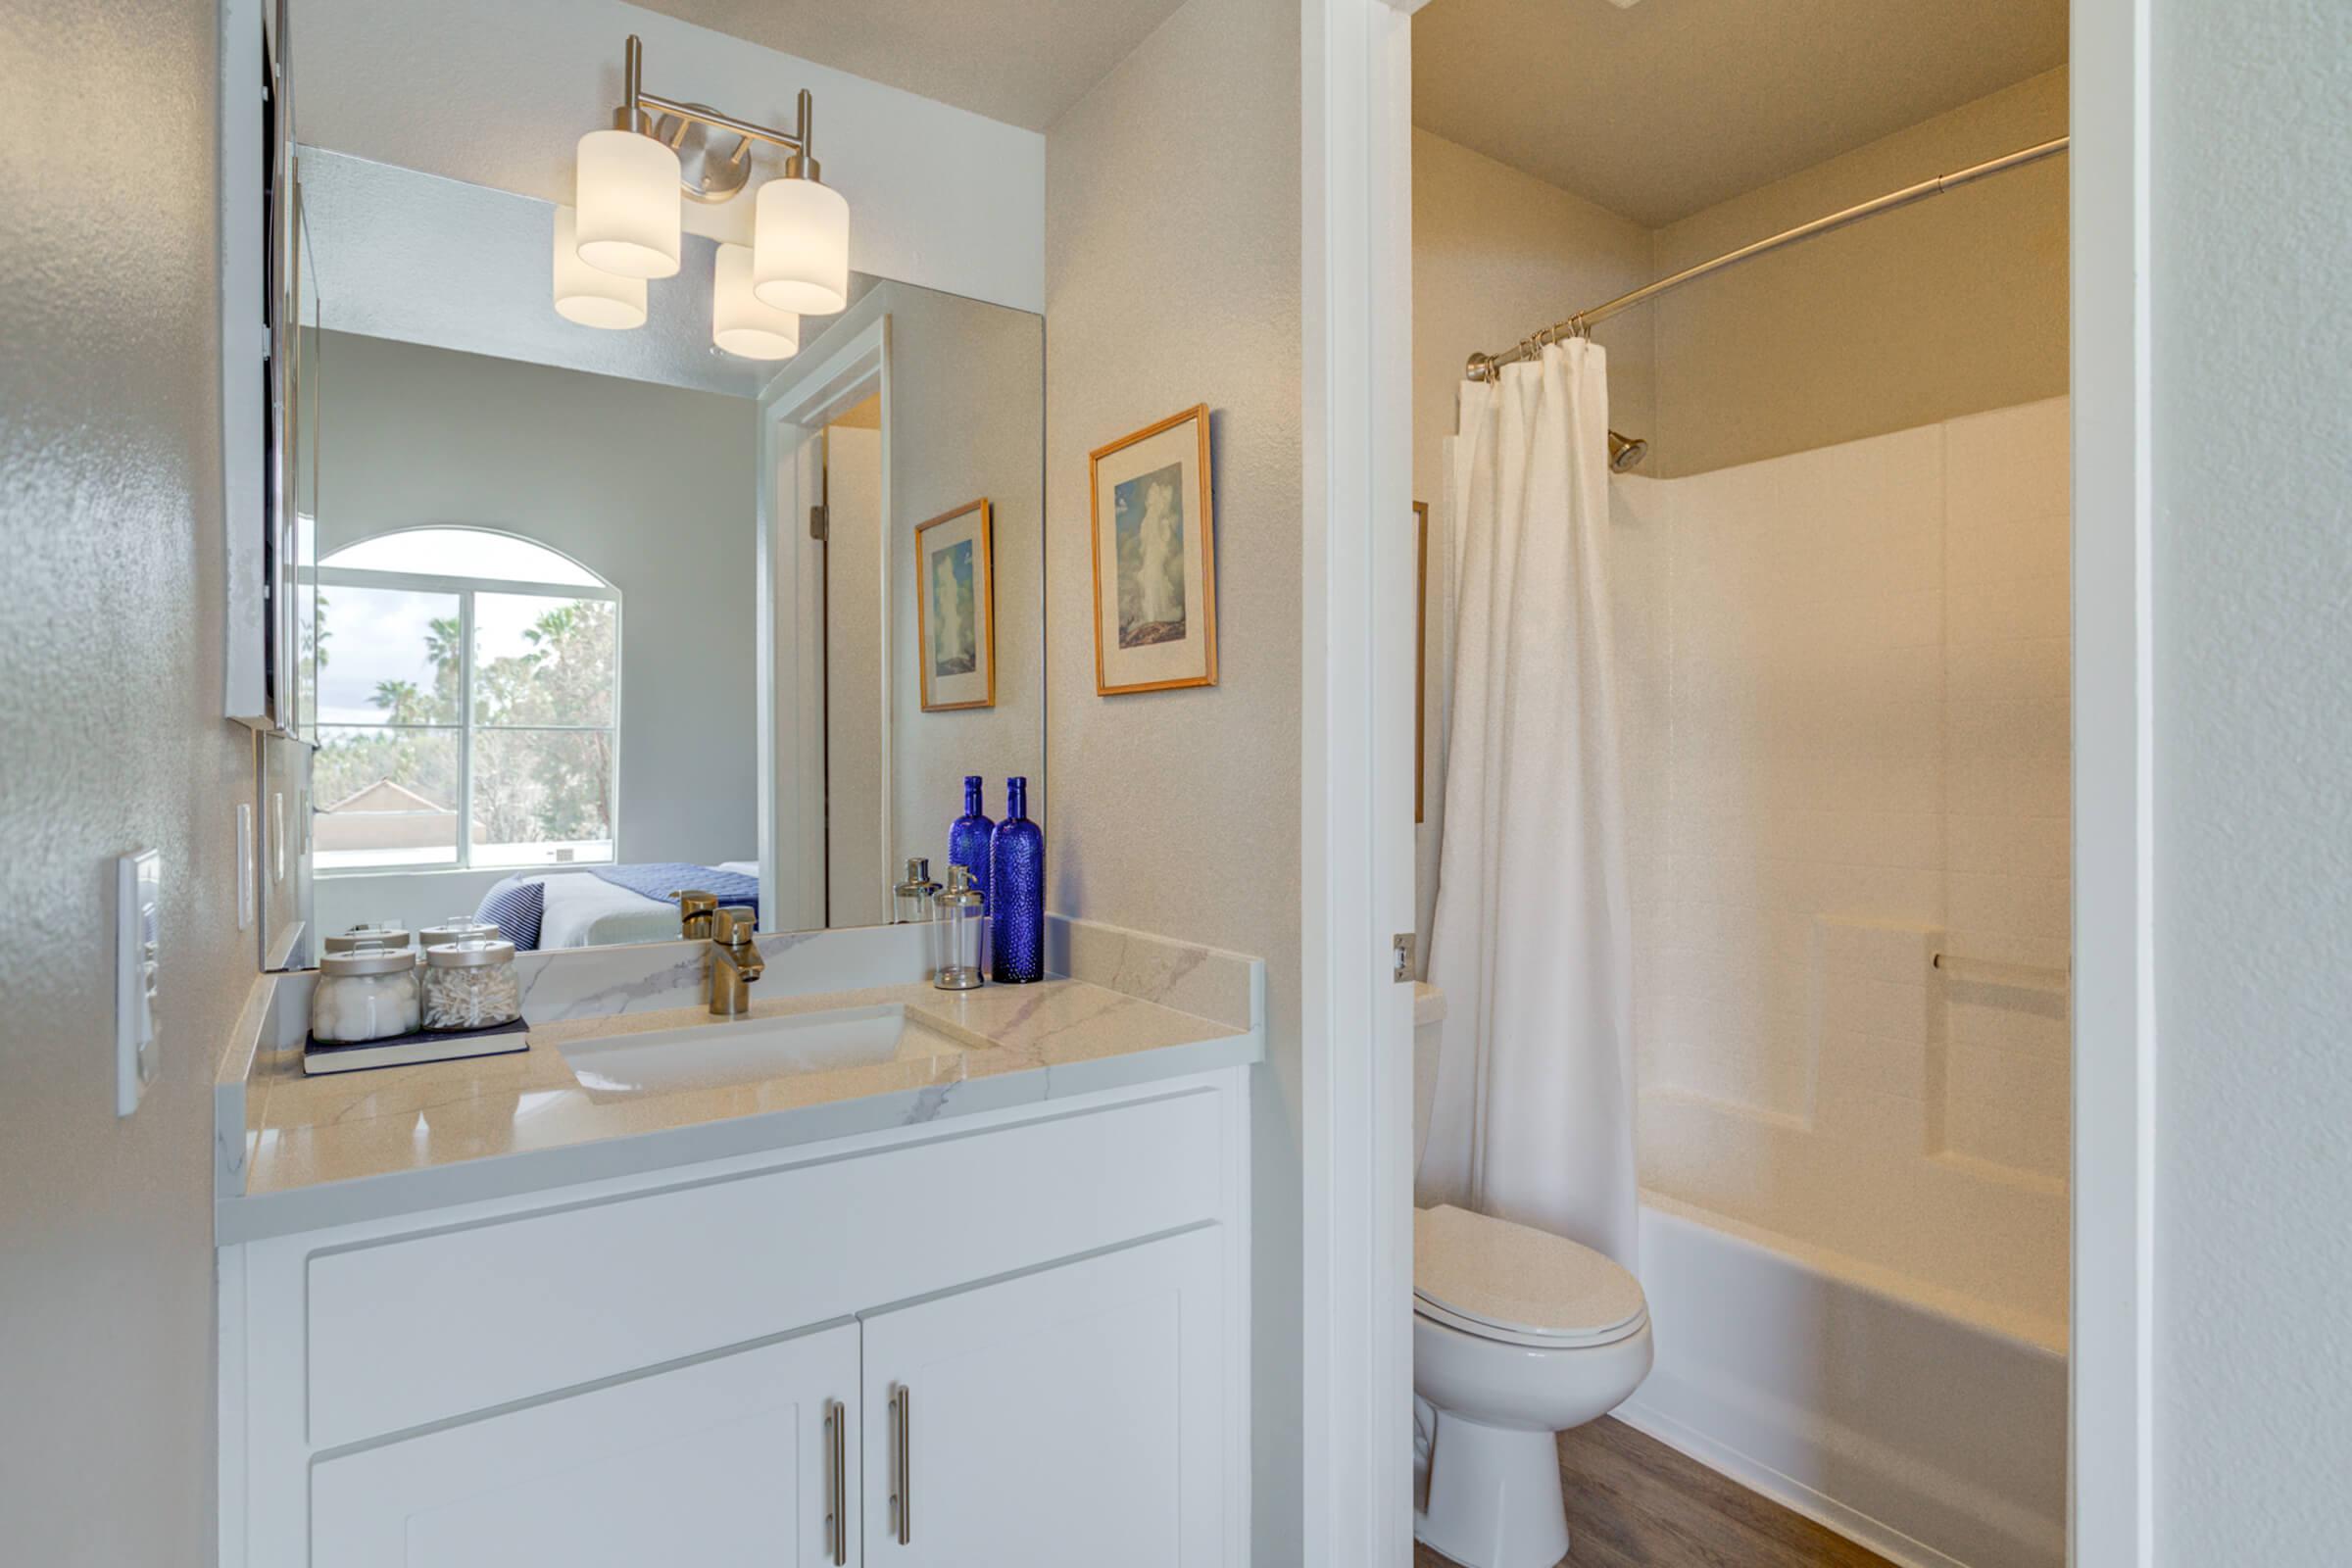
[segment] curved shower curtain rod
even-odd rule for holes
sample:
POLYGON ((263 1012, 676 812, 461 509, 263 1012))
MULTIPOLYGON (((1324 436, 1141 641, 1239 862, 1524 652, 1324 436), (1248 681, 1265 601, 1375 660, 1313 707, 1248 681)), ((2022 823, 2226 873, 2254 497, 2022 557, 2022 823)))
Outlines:
POLYGON ((1543 346, 1568 336, 1583 335, 1597 322, 1672 289, 1774 250, 1838 229, 1867 218, 1922 201, 1979 180, 2067 152, 2072 138, 2063 136, 1987 161, 1916 183, 1713 258, 1544 327, 1513 348, 1498 355, 1473 354, 1465 371, 1471 379, 1487 379, 1504 365, 1534 358, 1543 346))

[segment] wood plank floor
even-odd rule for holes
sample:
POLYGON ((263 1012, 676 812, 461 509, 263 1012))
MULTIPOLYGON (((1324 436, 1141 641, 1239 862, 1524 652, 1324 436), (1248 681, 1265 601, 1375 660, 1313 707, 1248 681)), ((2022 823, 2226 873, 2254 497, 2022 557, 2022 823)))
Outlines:
MULTIPOLYGON (((1561 1436, 1561 1457, 1572 1544, 1568 1568, 1890 1568, 1886 1560, 1613 1419, 1604 1419, 1561 1436)), ((1415 1568, 1451 1568, 1448 1559, 1417 1544, 1415 1568)))

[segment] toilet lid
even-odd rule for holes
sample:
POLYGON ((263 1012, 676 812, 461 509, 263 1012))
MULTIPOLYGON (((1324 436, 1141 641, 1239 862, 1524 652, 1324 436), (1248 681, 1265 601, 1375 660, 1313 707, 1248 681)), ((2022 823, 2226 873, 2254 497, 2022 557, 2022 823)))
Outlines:
POLYGON ((1634 1276, 1604 1254, 1574 1242, 1504 1220, 1446 1205, 1415 1211, 1415 1297, 1475 1333, 1479 1327, 1556 1342, 1604 1343, 1634 1331, 1646 1316, 1643 1293, 1634 1276))

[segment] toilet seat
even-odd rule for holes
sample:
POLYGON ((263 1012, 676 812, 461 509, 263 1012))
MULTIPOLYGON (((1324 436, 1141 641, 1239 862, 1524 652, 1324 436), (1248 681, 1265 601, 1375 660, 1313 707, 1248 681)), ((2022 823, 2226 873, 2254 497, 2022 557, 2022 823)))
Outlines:
POLYGON ((1573 1348, 1610 1345, 1639 1333, 1647 1323, 1645 1298, 1635 1276, 1602 1253, 1566 1239, 1450 1205, 1416 1210, 1414 1280, 1417 1314, 1482 1340, 1540 1348, 1573 1348))

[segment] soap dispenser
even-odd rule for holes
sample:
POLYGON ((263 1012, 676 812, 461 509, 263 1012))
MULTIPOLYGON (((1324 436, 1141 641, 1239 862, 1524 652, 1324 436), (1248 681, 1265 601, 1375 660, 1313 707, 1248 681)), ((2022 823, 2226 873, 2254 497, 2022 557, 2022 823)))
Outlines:
POLYGON ((956 992, 977 988, 985 982, 981 962, 981 936, 983 928, 983 899, 968 868, 959 864, 950 866, 948 888, 935 900, 935 987, 956 992))
POLYGON ((902 924, 928 923, 934 918, 933 902, 940 891, 940 884, 930 879, 928 858, 910 857, 906 859, 904 879, 893 888, 893 922, 902 924))

